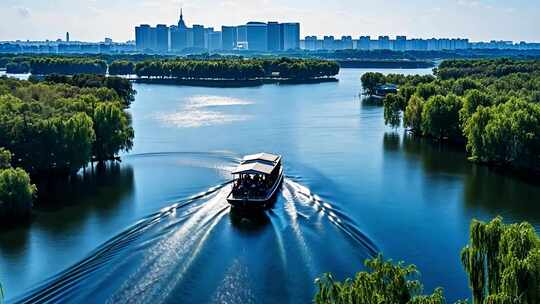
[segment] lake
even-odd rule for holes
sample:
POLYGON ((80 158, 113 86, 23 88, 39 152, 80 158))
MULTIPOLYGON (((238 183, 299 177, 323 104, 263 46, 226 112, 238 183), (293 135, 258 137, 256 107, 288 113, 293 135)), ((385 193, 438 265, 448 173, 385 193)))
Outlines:
MULTIPOLYGON (((449 302, 470 297, 466 276, 460 263, 460 251, 467 243, 470 220, 474 218, 487 220, 501 214, 507 222, 528 220, 538 229, 540 225, 540 186, 527 180, 469 163, 462 148, 443 146, 408 136, 402 129, 394 130, 384 125, 383 108, 362 102, 358 95, 361 89, 360 77, 366 69, 341 69, 338 82, 306 85, 268 85, 251 88, 212 88, 135 84, 138 94, 130 110, 135 131, 135 145, 119 164, 91 169, 69 183, 47 185, 41 199, 49 202, 37 206, 35 219, 30 226, 1 232, 0 238, 0 276, 9 302, 23 299, 31 301, 142 303, 309 303, 315 291, 314 278, 326 272, 333 272, 340 280, 363 269, 363 260, 381 252, 388 258, 418 265, 427 292, 442 286, 449 302), (256 218, 246 218, 231 211, 225 199, 230 187, 231 172, 243 155, 262 151, 283 154, 286 179, 274 207, 256 218)), ((378 70, 384 73, 428 74, 429 70, 378 70)))

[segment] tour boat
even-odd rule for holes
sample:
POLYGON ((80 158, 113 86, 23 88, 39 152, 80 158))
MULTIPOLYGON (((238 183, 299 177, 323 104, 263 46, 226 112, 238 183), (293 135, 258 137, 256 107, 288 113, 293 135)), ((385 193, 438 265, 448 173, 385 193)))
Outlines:
POLYGON ((240 164, 232 173, 234 178, 233 185, 231 192, 227 198, 228 202, 235 208, 241 209, 260 210, 269 208, 283 180, 283 169, 280 155, 276 155, 267 153, 259 153, 245 156, 240 164))

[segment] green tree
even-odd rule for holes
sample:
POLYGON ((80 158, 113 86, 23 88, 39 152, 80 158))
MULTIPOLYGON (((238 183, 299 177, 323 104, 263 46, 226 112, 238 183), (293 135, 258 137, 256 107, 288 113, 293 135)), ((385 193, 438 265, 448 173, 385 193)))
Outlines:
POLYGON ((367 72, 369 73, 365 73, 361 76, 361 80, 363 88, 367 95, 371 96, 374 95, 376 87, 384 83, 385 79, 383 74, 379 73, 367 72))
POLYGON ((385 124, 389 125, 394 128, 400 127, 401 122, 401 112, 405 106, 404 107, 405 102, 405 98, 400 95, 396 94, 389 94, 383 99, 384 110, 384 114, 385 124))
POLYGON ((36 186, 31 183, 29 175, 23 170, 19 168, 15 169, 10 168, 6 169, 0 170, 0 218, 5 219, 12 219, 26 217, 30 216, 33 198, 37 191, 36 186))
POLYGON ((460 135, 459 120, 459 111, 461 107, 461 102, 459 98, 454 95, 443 96, 439 95, 430 97, 423 107, 422 116, 422 130, 424 133, 439 139, 446 138, 454 138, 460 135))
POLYGON ((416 87, 412 85, 408 84, 404 84, 406 85, 401 85, 399 88, 398 94, 402 96, 404 98, 405 102, 404 107, 402 110, 404 111, 408 101, 413 96, 416 91, 416 87))
POLYGON ((409 128, 412 132, 417 133, 422 133, 422 117, 423 107, 425 102, 422 98, 417 96, 418 95, 413 95, 410 99, 406 107, 404 115, 404 123, 405 127, 409 128))
POLYGON ((67 151, 66 153, 65 160, 71 172, 75 172, 86 164, 92 155, 92 147, 96 137, 94 132, 92 119, 86 113, 77 113, 66 121, 64 128, 64 137, 65 147, 67 151))
POLYGON ((0 170, 10 168, 11 166, 11 160, 12 156, 10 152, 10 151, 0 147, 0 170))
POLYGON ((480 105, 485 107, 490 105, 491 103, 489 96, 476 89, 472 89, 474 90, 469 91, 463 100, 463 104, 462 108, 459 113, 461 125, 465 125, 466 121, 471 117, 480 105))
POLYGON ((118 152, 122 150, 129 151, 133 144, 134 132, 129 123, 129 120, 125 112, 123 112, 119 105, 112 103, 101 103, 96 108, 93 116, 96 139, 94 147, 94 155, 98 161, 109 160, 114 159, 118 152))
POLYGON ((473 159, 484 162, 490 162, 527 168, 538 168, 540 164, 540 105, 514 98, 505 103, 486 108, 480 106, 477 110, 465 124, 464 133, 467 139, 467 147, 473 159))
POLYGON ((427 100, 431 97, 441 93, 440 91, 441 91, 438 87, 438 86, 432 83, 421 83, 421 84, 417 86, 415 94, 421 97, 425 100, 427 100))
POLYGON ((461 256, 462 263, 469 277, 469 284, 472 290, 474 303, 502 303, 512 303, 531 304, 540 302, 540 239, 531 225, 526 223, 508 225, 503 223, 501 218, 497 218, 488 223, 473 220, 470 230, 470 242, 463 250, 461 256))
POLYGON ((357 273, 354 279, 348 279, 342 282, 336 281, 331 274, 327 274, 315 280, 318 290, 313 301, 318 304, 351 304, 355 303, 368 304, 390 303, 395 304, 443 304, 445 301, 442 289, 438 289, 431 295, 422 295, 422 284, 417 280, 413 279, 418 276, 418 271, 414 265, 405 266, 402 262, 397 264, 392 263, 392 261, 385 261, 380 255, 373 259, 365 261, 365 265, 368 269, 368 271, 357 273))
POLYGON ((112 75, 133 75, 134 73, 134 64, 131 62, 122 60, 118 60, 113 62, 109 66, 109 74, 112 75))

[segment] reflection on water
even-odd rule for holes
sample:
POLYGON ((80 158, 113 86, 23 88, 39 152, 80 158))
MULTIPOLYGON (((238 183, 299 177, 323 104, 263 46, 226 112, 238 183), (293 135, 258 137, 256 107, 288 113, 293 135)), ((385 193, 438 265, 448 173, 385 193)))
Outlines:
POLYGON ((251 116, 243 114, 233 114, 218 110, 223 107, 240 106, 244 106, 252 104, 252 102, 237 98, 231 98, 223 96, 194 96, 187 99, 184 105, 177 111, 172 113, 169 111, 162 113, 159 112, 152 115, 166 125, 171 125, 180 128, 195 128, 222 124, 226 124, 248 120, 251 116))
POLYGON ((187 102, 185 107, 189 109, 197 108, 216 107, 229 106, 250 105, 254 103, 244 99, 236 98, 232 98, 224 96, 212 96, 204 95, 202 96, 193 96, 189 98, 187 102))
POLYGON ((522 218, 527 217, 530 222, 540 229, 540 206, 537 202, 540 195, 540 183, 532 176, 517 176, 511 173, 481 165, 476 165, 466 160, 466 155, 463 151, 463 147, 437 143, 425 138, 420 138, 408 133, 389 132, 384 134, 384 150, 389 151, 396 151, 403 152, 406 157, 418 159, 424 171, 428 174, 436 174, 463 179, 463 200, 468 211, 483 219, 487 220, 496 215, 501 215, 509 221, 514 218, 522 218))
MULTIPOLYGON (((55 235, 61 235, 80 228, 91 217, 95 217, 100 220, 106 221, 114 215, 114 209, 119 207, 118 203, 122 201, 123 197, 131 195, 134 184, 134 176, 132 166, 122 166, 117 163, 112 163, 105 166, 99 166, 82 174, 73 177, 67 182, 56 180, 42 180, 39 184, 39 199, 36 203, 34 210, 36 214, 35 219, 31 225, 33 229, 38 229, 46 234, 55 235), (70 204, 76 203, 75 208, 70 208, 70 204)), ((15 247, 25 248, 23 246, 18 246, 17 243, 21 244, 23 240, 27 239, 28 227, 10 229, 0 235, 0 254, 11 252, 16 255, 15 247), (17 240, 16 243, 10 243, 11 240, 17 240), (6 246, 1 245, 5 242, 6 246)))

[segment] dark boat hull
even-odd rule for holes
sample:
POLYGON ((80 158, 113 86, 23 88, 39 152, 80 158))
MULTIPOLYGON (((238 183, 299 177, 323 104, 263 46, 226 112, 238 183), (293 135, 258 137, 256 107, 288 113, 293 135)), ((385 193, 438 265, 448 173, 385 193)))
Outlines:
POLYGON ((231 193, 227 198, 227 200, 232 207, 238 210, 250 211, 265 210, 271 207, 275 201, 276 196, 280 187, 283 182, 283 169, 281 169, 280 175, 276 182, 270 190, 268 195, 264 198, 257 199, 247 198, 234 198, 231 193))

